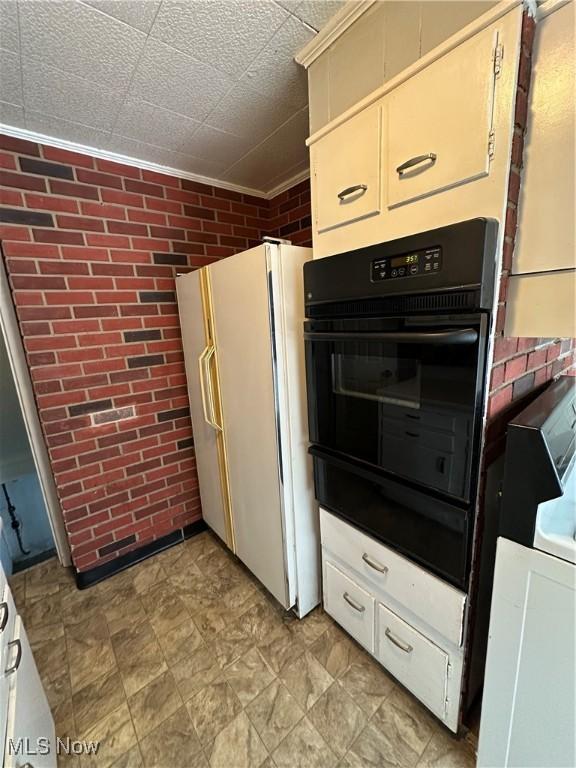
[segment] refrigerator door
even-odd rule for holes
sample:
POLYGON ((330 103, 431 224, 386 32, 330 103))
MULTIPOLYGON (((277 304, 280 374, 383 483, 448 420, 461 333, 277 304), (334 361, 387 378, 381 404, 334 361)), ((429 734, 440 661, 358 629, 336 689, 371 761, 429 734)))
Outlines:
POLYGON ((215 335, 227 457, 230 494, 237 555, 282 605, 287 608, 295 603, 294 584, 288 577, 288 556, 293 567, 293 550, 287 553, 281 488, 282 472, 279 457, 274 379, 272 335, 270 324, 269 280, 267 266, 267 246, 262 245, 209 266, 215 335))
POLYGON ((177 277, 176 286, 182 335, 188 391, 194 439, 196 462, 202 507, 202 514, 205 521, 230 548, 234 548, 229 511, 224 442, 214 397, 217 360, 213 340, 208 274, 205 268, 177 277))

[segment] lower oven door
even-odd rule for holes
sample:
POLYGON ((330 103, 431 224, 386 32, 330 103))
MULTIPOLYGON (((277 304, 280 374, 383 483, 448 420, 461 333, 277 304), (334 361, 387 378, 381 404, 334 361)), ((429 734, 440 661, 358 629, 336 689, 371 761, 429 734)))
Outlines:
POLYGON ((372 320, 323 320, 307 322, 305 335, 310 437, 312 443, 331 452, 360 461, 391 474, 467 502, 471 497, 471 473, 476 431, 479 425, 487 320, 485 315, 461 316, 451 317, 409 317, 372 320))
POLYGON ((312 446, 316 495, 320 505, 461 589, 467 590, 471 530, 472 510, 451 503, 392 480, 377 472, 328 454, 312 446))

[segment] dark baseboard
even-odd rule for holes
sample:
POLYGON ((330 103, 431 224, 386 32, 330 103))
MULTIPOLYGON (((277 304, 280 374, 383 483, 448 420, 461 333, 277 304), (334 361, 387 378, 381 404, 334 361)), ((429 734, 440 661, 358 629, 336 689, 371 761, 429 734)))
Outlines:
POLYGON ((12 568, 13 575, 15 574, 53 557, 57 554, 55 549, 50 549, 36 555, 13 561, 12 568))
POLYGON ((207 524, 201 519, 182 528, 172 532, 141 547, 118 557, 108 562, 85 571, 75 573, 76 584, 79 589, 85 589, 114 575, 148 558, 204 531, 208 528, 207 524))

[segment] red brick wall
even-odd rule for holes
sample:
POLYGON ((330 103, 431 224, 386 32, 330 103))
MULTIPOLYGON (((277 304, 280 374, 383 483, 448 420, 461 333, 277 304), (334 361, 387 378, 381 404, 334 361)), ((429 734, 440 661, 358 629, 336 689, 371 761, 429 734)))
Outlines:
POLYGON ((516 402, 561 373, 568 372, 574 364, 574 339, 519 338, 504 337, 508 281, 512 265, 517 226, 517 213, 520 191, 524 140, 528 118, 528 100, 531 72, 531 57, 535 27, 534 19, 525 12, 523 20, 521 53, 519 64, 514 133, 508 189, 508 198, 503 259, 495 337, 493 367, 491 372, 488 409, 489 436, 499 431, 490 426, 504 423, 506 413, 516 402))
POLYGON ((263 234, 281 235, 306 244, 310 243, 308 182, 303 183, 270 201, 0 135, 0 222, 0 237, 41 420, 76 568, 87 570, 201 518, 201 514, 174 286, 174 272, 189 270, 255 245, 263 234))

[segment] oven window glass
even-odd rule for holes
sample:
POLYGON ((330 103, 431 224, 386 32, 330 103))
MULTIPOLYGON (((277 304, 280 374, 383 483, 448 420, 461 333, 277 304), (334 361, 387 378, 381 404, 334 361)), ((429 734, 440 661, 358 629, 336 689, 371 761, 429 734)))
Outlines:
POLYGON ((332 372, 333 392, 338 395, 345 395, 419 410, 421 402, 421 365, 418 360, 407 358, 402 359, 384 356, 372 356, 344 353, 332 353, 332 372))

